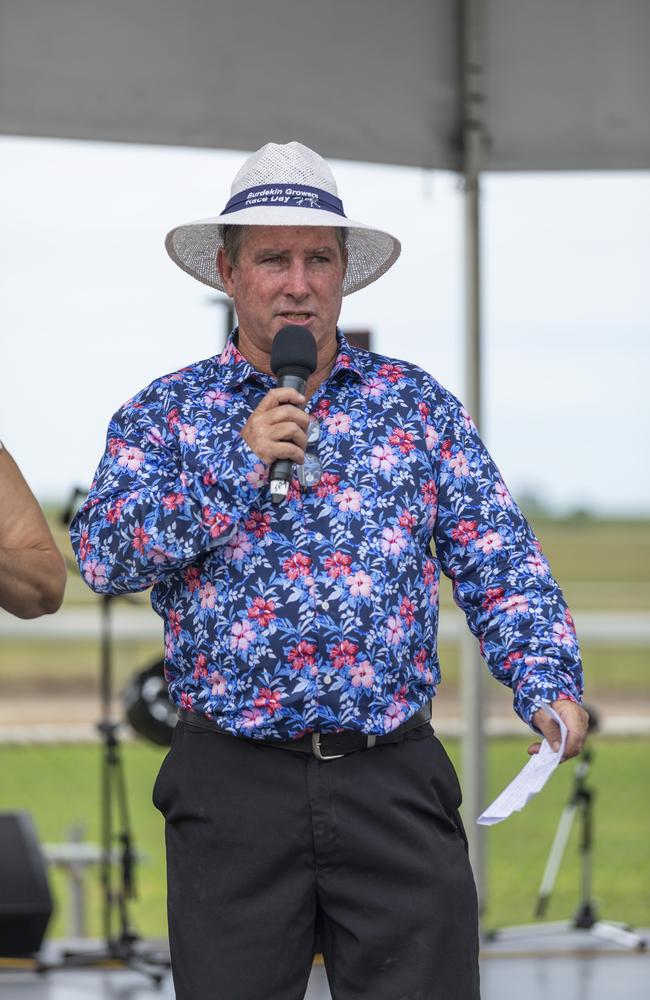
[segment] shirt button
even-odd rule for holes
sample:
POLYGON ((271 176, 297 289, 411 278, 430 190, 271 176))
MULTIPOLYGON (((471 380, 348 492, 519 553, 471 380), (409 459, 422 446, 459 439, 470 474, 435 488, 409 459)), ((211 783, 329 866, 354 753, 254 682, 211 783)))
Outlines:
POLYGON ((329 610, 330 605, 328 601, 326 600, 322 602, 322 609, 326 611, 329 610))
POLYGON ((330 675, 326 675, 324 678, 324 682, 327 686, 328 685, 330 684, 332 679, 330 675))
POLYGON ((316 532, 314 537, 318 542, 322 541, 324 536, 320 532, 316 532))

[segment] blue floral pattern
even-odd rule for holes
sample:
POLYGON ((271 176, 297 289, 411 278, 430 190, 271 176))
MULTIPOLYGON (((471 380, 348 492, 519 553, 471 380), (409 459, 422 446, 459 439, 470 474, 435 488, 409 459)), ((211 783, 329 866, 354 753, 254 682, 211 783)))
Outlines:
POLYGON ((398 726, 435 695, 441 677, 436 648, 439 571, 451 577, 454 595, 494 677, 513 689, 515 710, 529 724, 538 700, 581 699, 582 671, 573 620, 539 545, 461 403, 428 374, 412 364, 352 348, 338 330, 339 352, 331 375, 310 400, 307 409, 322 425, 317 450, 324 471, 319 484, 305 489, 294 478, 286 503, 274 507, 268 491, 268 470, 238 432, 275 381, 245 361, 232 334, 222 354, 157 380, 127 403, 111 419, 106 448, 87 499, 70 528, 82 576, 95 592, 119 594, 153 587, 151 604, 164 621, 166 676, 174 703, 214 718, 231 733, 257 738, 295 739, 307 732, 351 729, 380 734, 398 726))

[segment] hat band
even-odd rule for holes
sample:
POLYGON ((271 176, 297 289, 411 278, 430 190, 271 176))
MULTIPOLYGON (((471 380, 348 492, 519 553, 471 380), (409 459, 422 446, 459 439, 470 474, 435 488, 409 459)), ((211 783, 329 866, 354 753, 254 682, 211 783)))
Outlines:
POLYGON ((342 201, 328 192, 322 189, 300 185, 278 184, 273 186, 265 185, 245 189, 231 197, 221 215, 223 215, 249 208, 261 206, 278 207, 296 207, 320 210, 335 213, 345 218, 342 201))

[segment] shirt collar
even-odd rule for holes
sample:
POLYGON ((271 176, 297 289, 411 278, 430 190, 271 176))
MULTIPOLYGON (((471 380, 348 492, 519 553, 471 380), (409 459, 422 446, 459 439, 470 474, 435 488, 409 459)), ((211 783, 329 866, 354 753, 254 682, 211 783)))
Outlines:
MULTIPOLYGON (((239 350, 236 343, 237 327, 229 336, 222 352, 216 359, 220 380, 226 386, 233 386, 240 385, 249 380, 256 380, 261 382, 265 385, 276 382, 272 376, 253 367, 242 354, 239 350)), ((341 371, 351 372, 363 379, 365 375, 364 351, 354 347, 349 343, 341 330, 337 328, 336 334, 338 346, 338 352, 330 377, 341 371)))

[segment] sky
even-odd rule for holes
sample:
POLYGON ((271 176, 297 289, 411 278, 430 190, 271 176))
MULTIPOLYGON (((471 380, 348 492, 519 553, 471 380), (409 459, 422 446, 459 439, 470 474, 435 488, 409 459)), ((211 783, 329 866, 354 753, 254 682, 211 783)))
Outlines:
MULTIPOLYGON (((174 225, 219 214, 229 197, 231 180, 248 153, 156 146, 0 137, 0 184, 5 195, 0 213, 0 435, 41 501, 64 501, 73 486, 88 486, 103 450, 108 421, 120 404, 153 379, 220 350, 225 336, 225 312, 218 295, 177 268, 165 254, 164 236, 174 225)), ((644 515, 650 514, 650 394, 647 389, 650 372, 650 173, 487 174, 482 181, 483 326, 484 360, 482 436, 515 497, 534 495, 559 514, 583 507, 601 514, 644 515)), ((370 329, 373 350, 419 364, 463 400, 463 203, 459 178, 446 172, 331 161, 348 217, 394 233, 402 241, 402 256, 390 272, 369 287, 344 299, 340 322, 343 329, 370 329)))

